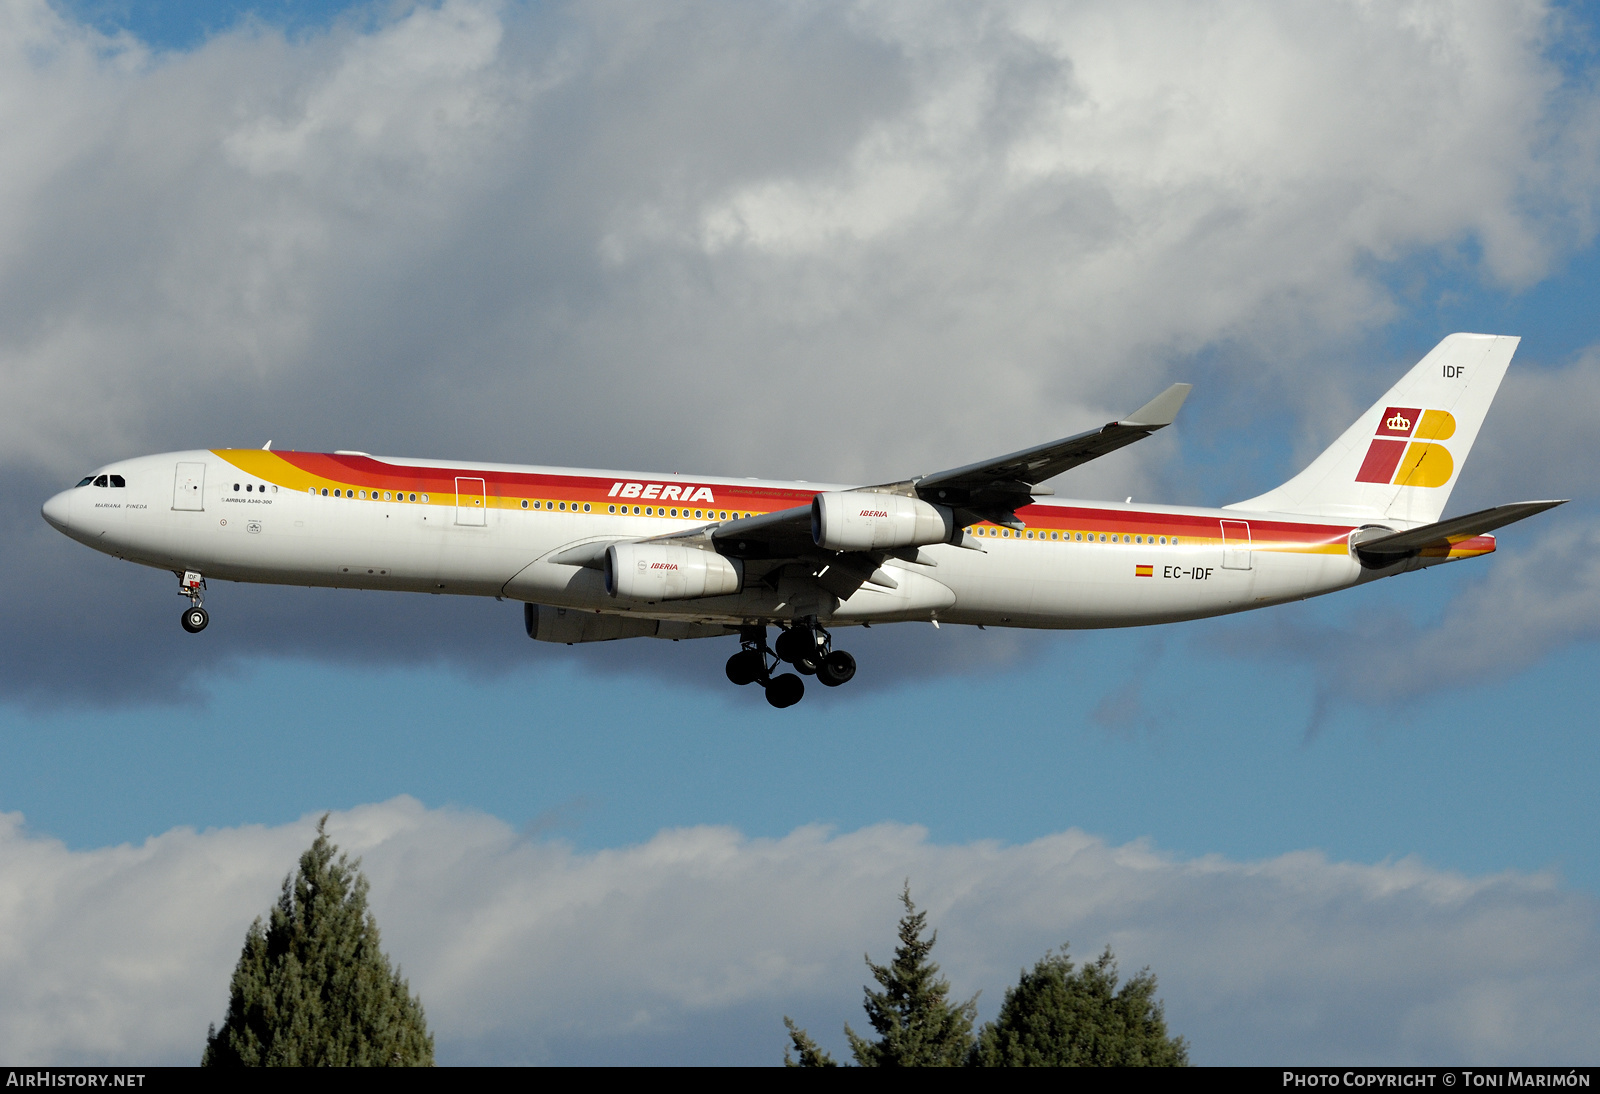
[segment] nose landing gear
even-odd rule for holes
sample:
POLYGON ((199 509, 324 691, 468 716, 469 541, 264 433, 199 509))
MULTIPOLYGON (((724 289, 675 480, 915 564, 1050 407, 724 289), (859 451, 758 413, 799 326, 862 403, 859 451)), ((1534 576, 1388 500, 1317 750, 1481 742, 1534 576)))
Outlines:
POLYGON ((769 703, 778 709, 791 706, 800 701, 804 693, 804 681, 795 674, 771 675, 781 662, 789 662, 802 674, 815 676, 824 686, 835 687, 848 682, 856 673, 856 660, 846 651, 832 649, 829 633, 814 625, 799 624, 782 630, 772 648, 766 645, 765 627, 744 628, 741 632, 741 650, 729 658, 725 669, 729 680, 738 686, 758 682, 763 685, 769 703))
POLYGON ((203 606, 203 593, 205 582, 201 573, 186 570, 180 577, 180 595, 186 595, 190 600, 190 606, 182 613, 181 622, 184 630, 190 634, 202 632, 209 624, 209 614, 203 606))

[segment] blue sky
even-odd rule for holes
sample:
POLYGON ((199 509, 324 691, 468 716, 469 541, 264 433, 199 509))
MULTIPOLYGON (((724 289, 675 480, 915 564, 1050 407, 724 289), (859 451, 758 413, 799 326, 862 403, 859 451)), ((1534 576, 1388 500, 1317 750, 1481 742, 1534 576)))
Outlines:
POLYGON ((155 49, 181 51, 194 49, 215 35, 238 28, 242 24, 257 23, 292 36, 310 34, 324 30, 342 16, 382 10, 381 6, 361 3, 317 2, 313 0, 270 0, 266 3, 184 0, 72 0, 54 6, 108 36, 126 32, 155 49))
MULTIPOLYGON (((215 684, 205 708, 58 714, 10 721, 5 748, 6 800, 36 827, 83 848, 142 838, 174 826, 287 822, 306 813, 410 794, 429 804, 472 807, 592 849, 646 840, 660 828, 712 822, 771 837, 817 822, 848 830, 884 820, 927 825, 936 840, 1023 842, 1077 825, 1119 841, 1147 836, 1171 851, 1257 859, 1308 846, 1362 862, 1413 854, 1465 872, 1554 869, 1592 893, 1600 883, 1592 831, 1595 760, 1587 751, 1585 696, 1569 682, 1592 664, 1593 649, 1575 646, 1496 687, 1464 689, 1409 712, 1339 711, 1309 740, 1308 674, 1204 652, 1218 625, 1204 624, 1193 637, 1127 633, 1048 641, 1025 669, 808 703, 785 719, 749 695, 647 678, 595 677, 557 662, 479 680, 437 670, 337 671, 294 661, 259 663, 215 684), (1132 686, 1140 687, 1140 712, 1124 720, 1104 713, 1132 686)), ((705 659, 684 659, 687 670, 704 673, 705 659)))
MULTIPOLYGON (((1592 987, 1600 874, 1595 695, 1600 588, 1586 553, 1597 528, 1600 260, 1593 227, 1600 127, 1589 7, 1516 14, 1464 3, 1442 9, 1476 92, 1416 67, 1404 31, 1243 11, 1234 39, 1306 51, 1296 74, 1239 57, 1166 76, 1160 7, 1129 6, 1127 33, 1148 44, 1123 84, 1108 76, 1093 21, 1046 30, 1002 4, 1003 35, 949 8, 910 21, 778 4, 773 18, 689 5, 670 17, 585 5, 57 4, 55 23, 18 0, 40 42, 19 85, 61 103, 40 120, 23 181, 0 193, 1 281, 21 288, 0 317, 13 440, 2 452, 11 567, 0 700, 0 809, 26 818, 16 845, 89 871, 115 845, 161 848, 257 831, 292 847, 309 815, 337 810, 354 848, 403 795, 441 830, 478 813, 589 868, 654 847, 661 831, 719 825, 758 842, 820 824, 842 839, 887 823, 925 830, 929 898, 957 924, 999 914, 1011 898, 942 865, 991 840, 1018 852, 1073 829, 1182 864, 1275 862, 1310 851, 1370 871, 1422 869, 1436 888, 1529 874, 1587 926, 1545 956, 1592 987), (861 677, 781 713, 721 679, 727 642, 557 647, 527 642, 517 605, 219 585, 200 641, 179 632, 170 581, 60 541, 35 515, 42 497, 101 461, 133 453, 236 443, 812 478, 875 478, 952 465, 1093 425, 1178 379, 1199 385, 1172 431, 1054 484, 1059 494, 1219 504, 1283 481, 1441 337, 1458 329, 1522 335, 1522 346, 1449 511, 1530 497, 1572 496, 1572 505, 1503 531, 1497 555, 1236 619, 1134 631, 1022 635, 905 625, 849 634, 861 677), (1299 97, 1344 103, 1368 128, 1347 147, 1337 113, 1302 124, 1328 143, 1294 139, 1299 97), (1136 135, 1167 78, 1196 117, 1136 135), (1238 104, 1283 101, 1285 115, 1262 114, 1260 147, 1238 104)), ((1060 930, 1088 950, 1114 935, 1132 966, 1152 962, 1200 1061, 1269 1062, 1331 1046, 1375 1060, 1460 1059, 1467 1034, 1409 1041, 1357 1028, 1358 1004, 1277 1043, 1204 1009, 1190 968, 1164 969, 1160 936, 1062 912, 1060 930)), ((681 1000, 668 1023, 688 1060, 776 1059, 778 1046, 736 1049, 712 1029, 727 1012, 681 1000)), ((845 965, 756 999, 854 1020, 859 970, 845 965)), ((520 1036, 445 1007, 442 1056, 518 1060, 520 1036)), ((30 1039, 0 1011, 0 1044, 64 1059, 116 1058, 116 1046, 30 1039)), ((950 969, 1015 968, 1052 935, 1020 932, 1009 949, 956 951, 950 969)), ((830 937, 843 953, 887 949, 894 915, 890 891, 874 934, 830 937)), ((551 1034, 542 1061, 604 1059, 583 1036, 551 1034)), ((1418 979, 1476 991, 1465 949, 1418 979)), ((1552 1062, 1595 1027, 1592 1009, 1545 1046, 1552 1062)), ((884 878, 906 876, 918 851, 870 859, 884 878)), ((664 1051, 657 1029, 618 1048, 618 1060, 664 1051)), ((410 925, 411 967, 441 967, 410 925)), ((1004 979, 956 987, 998 1003, 1004 979)), ((183 1045, 178 1026, 128 1042, 183 1045)), ((1338 963, 1313 980, 1338 996, 1338 963)), ((268 882, 288 866, 260 852, 268 882)), ((243 933, 218 912, 216 938, 243 933)))

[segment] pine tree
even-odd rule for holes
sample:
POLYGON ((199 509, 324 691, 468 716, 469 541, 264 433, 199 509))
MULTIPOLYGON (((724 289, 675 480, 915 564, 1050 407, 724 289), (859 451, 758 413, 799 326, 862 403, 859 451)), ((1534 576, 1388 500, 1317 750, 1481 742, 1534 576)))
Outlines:
POLYGON ((325 814, 311 848, 301 856, 298 871, 283 881, 282 893, 265 928, 259 917, 250 927, 231 983, 229 1007, 222 1029, 210 1028, 201 1066, 432 1066, 433 1038, 427 1031, 421 1003, 381 951, 378 927, 367 906, 368 884, 358 865, 340 853, 325 834, 325 814))
POLYGON ((1017 987, 1008 990, 997 1020, 983 1026, 971 1061, 978 1066, 1187 1066, 1187 1045, 1182 1037, 1168 1037, 1161 1001, 1155 999, 1156 979, 1146 968, 1118 989, 1118 966, 1109 946, 1097 960, 1076 971, 1066 951, 1048 954, 1029 972, 1024 969, 1017 987))
POLYGON ((899 941, 893 962, 887 966, 874 964, 868 955, 867 964, 882 991, 865 988, 864 1008, 879 1039, 873 1043, 844 1027, 857 1063, 861 1066, 904 1067, 963 1065, 973 1046, 972 1027, 976 1012, 976 996, 962 1004, 952 1004, 948 997, 950 983, 938 976, 939 966, 929 959, 937 938, 936 930, 925 941, 926 912, 917 912, 906 885, 901 898, 907 912, 899 923, 899 941))
POLYGON ((785 1015, 784 1022, 794 1048, 798 1055, 798 1060, 790 1056, 788 1049, 785 1049, 784 1062, 786 1067, 838 1067, 837 1063, 830 1054, 818 1047, 805 1030, 799 1028, 789 1017, 785 1015))

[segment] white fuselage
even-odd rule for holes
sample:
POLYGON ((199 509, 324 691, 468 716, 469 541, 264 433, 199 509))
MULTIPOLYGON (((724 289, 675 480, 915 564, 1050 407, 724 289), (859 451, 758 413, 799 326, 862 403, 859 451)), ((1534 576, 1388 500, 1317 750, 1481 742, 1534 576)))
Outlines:
POLYGON ((96 475, 121 477, 124 487, 85 485, 63 492, 45 504, 46 519, 74 539, 106 553, 151 567, 232 581, 503 597, 562 609, 679 622, 694 628, 673 633, 722 633, 722 627, 809 619, 825 625, 913 620, 1035 628, 1090 628, 1153 624, 1228 613, 1318 595, 1400 571, 1494 549, 1488 536, 1438 557, 1418 558, 1381 570, 1364 569, 1348 547, 1352 524, 1315 518, 1198 508, 1052 500, 1018 510, 1024 529, 974 524, 971 549, 941 543, 883 563, 897 587, 866 583, 842 599, 822 591, 810 572, 790 566, 731 595, 655 603, 609 595, 600 569, 554 560, 583 542, 642 539, 804 504, 817 492, 851 487, 552 468, 236 450, 200 450, 131 459, 102 468, 96 475))

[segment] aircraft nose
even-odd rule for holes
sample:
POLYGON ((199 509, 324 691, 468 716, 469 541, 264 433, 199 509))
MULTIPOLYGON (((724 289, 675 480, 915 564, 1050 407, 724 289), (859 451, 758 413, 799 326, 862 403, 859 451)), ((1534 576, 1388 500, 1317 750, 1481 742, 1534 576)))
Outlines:
POLYGON ((41 511, 44 518, 57 530, 65 532, 70 522, 71 498, 71 491, 63 491, 53 496, 44 503, 41 511))

